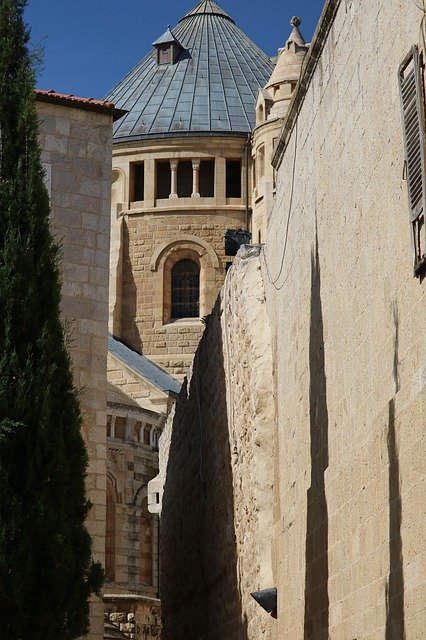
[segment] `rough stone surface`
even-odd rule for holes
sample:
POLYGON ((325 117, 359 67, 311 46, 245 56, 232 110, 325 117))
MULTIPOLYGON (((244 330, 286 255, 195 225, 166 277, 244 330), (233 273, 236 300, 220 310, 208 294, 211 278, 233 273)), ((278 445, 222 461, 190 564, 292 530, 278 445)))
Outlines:
POLYGON ((175 413, 162 437, 160 458, 168 459, 167 474, 162 461, 159 474, 166 476, 162 506, 162 584, 164 640, 208 637, 212 639, 271 638, 272 621, 251 599, 249 593, 272 585, 270 534, 272 525, 273 495, 274 406, 271 399, 272 374, 270 340, 259 258, 253 257, 245 260, 237 259, 237 263, 228 273, 222 298, 207 321, 207 327, 194 360, 192 374, 177 402, 175 413))

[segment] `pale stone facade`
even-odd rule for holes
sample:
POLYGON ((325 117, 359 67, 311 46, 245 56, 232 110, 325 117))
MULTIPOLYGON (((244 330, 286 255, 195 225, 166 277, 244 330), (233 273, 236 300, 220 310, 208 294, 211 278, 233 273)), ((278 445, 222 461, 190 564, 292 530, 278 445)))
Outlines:
MULTIPOLYGON (((86 482, 88 497, 93 505, 88 517, 88 528, 92 536, 94 558, 104 564, 105 550, 106 456, 107 333, 110 187, 112 138, 113 105, 45 92, 37 92, 40 123, 40 141, 47 182, 51 197, 51 223, 54 236, 61 245, 62 303, 63 320, 69 335, 69 347, 72 358, 75 386, 79 389, 84 433, 89 459, 88 473, 86 482)), ((101 640, 103 636, 103 607, 100 601, 94 597, 91 612, 92 627, 90 639, 101 640)))
POLYGON ((160 477, 165 480, 162 501, 161 529, 163 640, 185 640, 189 638, 272 638, 273 620, 259 616, 250 592, 273 582, 270 535, 273 524, 273 465, 275 430, 274 405, 270 401, 272 364, 265 298, 261 295, 262 277, 258 256, 239 259, 228 274, 224 290, 209 320, 189 377, 161 440, 160 477))
POLYGON ((108 358, 107 425, 107 453, 106 548, 105 567, 107 580, 104 587, 104 596, 106 629, 105 639, 118 632, 128 638, 140 640, 154 640, 161 635, 161 613, 159 595, 159 530, 158 515, 148 512, 148 482, 158 475, 158 444, 165 419, 180 389, 180 384, 164 371, 110 336, 108 358))
POLYGON ((251 202, 252 210, 250 230, 252 234, 253 242, 260 244, 266 242, 267 224, 267 218, 275 203, 276 185, 276 171, 272 163, 276 147, 288 109, 302 71, 302 67, 308 48, 299 29, 301 22, 300 18, 294 16, 291 21, 293 29, 284 47, 279 49, 276 66, 267 84, 259 93, 256 105, 256 126, 253 132, 251 143, 252 195, 251 202))
POLYGON ((398 68, 413 45, 418 44, 421 13, 414 4, 396 0, 340 2, 328 1, 302 84, 307 89, 296 98, 277 153, 277 204, 270 217, 265 260, 268 265, 267 299, 273 339, 279 451, 276 461, 276 501, 274 544, 274 573, 279 592, 277 635, 280 639, 315 638, 423 638, 426 625, 424 605, 424 520, 420 506, 425 504, 424 482, 425 373, 425 283, 413 277, 406 183, 403 178, 404 154, 398 82, 398 68), (290 215, 288 244, 276 240, 290 215), (292 205, 289 200, 294 166, 292 205))
POLYGON ((110 332, 181 378, 188 368, 203 330, 202 317, 210 312, 224 279, 226 264, 232 260, 224 254, 224 235, 226 230, 247 227, 248 209, 247 195, 248 191, 245 151, 247 140, 241 137, 231 137, 158 139, 137 143, 115 144, 113 156, 112 226, 110 312, 110 332), (171 270, 175 263, 186 258, 193 260, 200 266, 200 294, 198 318, 175 321, 171 316, 171 270), (240 198, 226 197, 226 163, 227 159, 241 161, 240 198), (191 163, 193 175, 192 194, 188 197, 177 197, 179 163, 191 163), (205 160, 214 163, 214 176, 209 198, 199 194, 199 165, 205 160), (170 193, 158 199, 157 172, 159 162, 171 164, 170 193), (144 165, 144 201, 134 201, 134 166, 140 164, 144 165))
POLYGON ((284 121, 274 160, 277 176, 275 207, 268 214, 266 237, 257 279, 249 276, 258 258, 237 259, 209 322, 164 441, 166 465, 162 510, 162 549, 169 562, 163 564, 164 638, 171 638, 310 640, 421 640, 426 627, 424 542, 426 385, 424 324, 425 302, 424 279, 413 277, 410 223, 408 219, 398 69, 424 27, 421 9, 401 0, 328 0, 304 66, 299 86, 284 121), (277 587, 277 621, 249 601, 249 591, 277 587), (226 347, 231 322, 233 350, 226 347), (246 313, 250 301, 255 318, 246 313), (260 465, 265 475, 255 476, 260 465))

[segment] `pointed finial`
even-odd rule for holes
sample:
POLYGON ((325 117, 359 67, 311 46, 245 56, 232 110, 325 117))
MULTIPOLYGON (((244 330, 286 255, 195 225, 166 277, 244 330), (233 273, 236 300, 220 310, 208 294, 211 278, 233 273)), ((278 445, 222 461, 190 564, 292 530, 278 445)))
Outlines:
POLYGON ((299 17, 295 16, 291 19, 290 23, 293 27, 297 27, 297 28, 301 25, 302 21, 299 17))

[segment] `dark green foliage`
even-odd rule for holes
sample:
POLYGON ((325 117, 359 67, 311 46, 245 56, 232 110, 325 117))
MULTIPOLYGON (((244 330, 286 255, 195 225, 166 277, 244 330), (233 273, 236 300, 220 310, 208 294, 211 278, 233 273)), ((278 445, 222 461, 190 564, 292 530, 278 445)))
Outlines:
POLYGON ((81 417, 59 314, 60 294, 58 251, 49 232, 49 199, 44 184, 37 135, 38 126, 34 90, 34 73, 27 47, 28 33, 23 22, 23 12, 26 2, 22 0, 0 0, 0 526, 0 640, 69 640, 85 633, 88 625, 88 596, 102 585, 102 569, 91 560, 91 541, 84 524, 89 506, 86 501, 84 484, 87 462, 86 450, 81 435, 81 417))

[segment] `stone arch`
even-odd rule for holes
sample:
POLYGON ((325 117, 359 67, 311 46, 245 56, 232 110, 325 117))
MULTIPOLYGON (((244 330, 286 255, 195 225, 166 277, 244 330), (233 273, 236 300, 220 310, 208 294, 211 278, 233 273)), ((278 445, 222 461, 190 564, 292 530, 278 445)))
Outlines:
POLYGON ((111 471, 107 471, 107 490, 109 485, 113 491, 116 504, 121 504, 123 501, 123 496, 118 482, 115 476, 111 471))
POLYGON ((214 249, 206 242, 202 239, 195 236, 183 235, 177 237, 171 241, 167 241, 161 244, 154 253, 151 259, 150 267, 151 271, 157 271, 161 262, 165 257, 168 254, 180 245, 191 244, 195 245, 194 250, 197 246, 203 248, 209 257, 213 268, 219 270, 221 266, 219 259, 214 249))
POLYGON ((216 293, 216 272, 222 268, 218 256, 212 247, 204 240, 195 236, 182 235, 159 246, 151 259, 151 269, 156 275, 157 298, 159 303, 154 312, 156 321, 163 326, 176 321, 185 321, 187 320, 172 320, 171 315, 171 277, 174 264, 181 260, 188 259, 196 262, 200 269, 200 282, 199 317, 191 319, 197 323, 212 307, 216 293))
POLYGON ((148 496, 148 489, 147 485, 143 484, 142 483, 136 491, 133 500, 133 505, 138 509, 136 510, 140 510, 143 502, 148 496))

